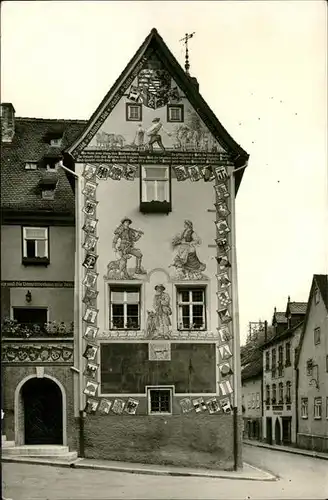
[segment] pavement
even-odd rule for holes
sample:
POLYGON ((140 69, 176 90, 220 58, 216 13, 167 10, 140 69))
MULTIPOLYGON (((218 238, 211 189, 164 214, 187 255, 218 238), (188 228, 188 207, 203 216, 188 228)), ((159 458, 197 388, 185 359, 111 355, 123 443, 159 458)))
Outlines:
POLYGON ((277 477, 273 474, 248 463, 243 463, 243 468, 236 471, 232 470, 218 470, 169 466, 114 461, 78 458, 71 461, 67 460, 61 460, 54 457, 49 458, 41 457, 7 457, 0 460, 4 463, 17 463, 52 466, 76 469, 82 469, 101 470, 134 474, 165 476, 196 477, 226 479, 257 481, 276 481, 277 477))
POLYGON ((244 439, 243 443, 248 445, 283 452, 291 453, 310 457, 323 459, 328 461, 328 453, 318 452, 305 449, 298 448, 290 446, 272 445, 258 441, 254 440, 250 440, 244 439))

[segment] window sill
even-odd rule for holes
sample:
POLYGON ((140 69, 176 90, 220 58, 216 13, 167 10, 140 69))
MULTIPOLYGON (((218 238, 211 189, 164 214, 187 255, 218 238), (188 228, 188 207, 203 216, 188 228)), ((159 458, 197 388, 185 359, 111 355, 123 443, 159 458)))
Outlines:
POLYGON ((301 417, 303 420, 308 419, 308 416, 303 416, 301 417))
POLYGON ((23 257, 22 262, 23 265, 25 266, 36 265, 47 266, 51 263, 50 262, 48 257, 42 257, 44 258, 38 257, 31 258, 25 257, 23 257))
POLYGON ((322 417, 314 417, 314 420, 322 420, 322 417))
POLYGON ((163 201, 153 201, 149 202, 140 202, 140 212, 143 213, 163 213, 167 214, 171 212, 172 211, 171 202, 163 201))

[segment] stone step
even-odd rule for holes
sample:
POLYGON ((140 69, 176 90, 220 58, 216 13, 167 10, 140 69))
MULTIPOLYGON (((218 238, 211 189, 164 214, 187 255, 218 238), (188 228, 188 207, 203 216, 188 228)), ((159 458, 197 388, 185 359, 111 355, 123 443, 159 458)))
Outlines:
POLYGON ((5 448, 5 452, 6 456, 31 456, 54 457, 62 457, 68 454, 69 450, 68 446, 56 445, 24 445, 20 446, 11 446, 5 448))
POLYGON ((2 449, 5 449, 10 448, 15 446, 15 441, 10 441, 4 440, 6 441, 2 441, 2 449))

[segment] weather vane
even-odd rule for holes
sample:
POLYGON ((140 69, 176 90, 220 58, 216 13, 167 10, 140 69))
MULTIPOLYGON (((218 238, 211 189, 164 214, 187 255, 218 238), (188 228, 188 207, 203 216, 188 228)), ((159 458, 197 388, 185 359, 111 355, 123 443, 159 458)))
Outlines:
POLYGON ((180 43, 182 40, 185 44, 186 49, 185 58, 185 70, 188 75, 189 75, 189 70, 190 66, 189 61, 188 40, 194 36, 195 32, 189 34, 187 33, 184 35, 186 36, 181 39, 180 38, 180 43))

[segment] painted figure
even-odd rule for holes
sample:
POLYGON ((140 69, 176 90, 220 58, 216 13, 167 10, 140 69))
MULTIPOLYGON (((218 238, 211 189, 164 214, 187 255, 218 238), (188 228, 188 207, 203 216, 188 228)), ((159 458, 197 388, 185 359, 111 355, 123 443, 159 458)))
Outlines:
POLYGON ((145 131, 143 128, 141 123, 139 123, 136 132, 132 145, 133 146, 137 147, 139 149, 143 149, 144 145, 144 141, 145 131))
POLYGON ((171 319, 172 311, 170 304, 170 298, 169 294, 165 292, 165 286, 161 284, 155 286, 155 294, 153 304, 154 311, 148 311, 147 330, 148 336, 153 339, 158 338, 169 338, 170 334, 171 319))
POLYGON ((140 250, 134 246, 136 241, 138 241, 144 233, 142 231, 131 228, 132 220, 126 217, 122 219, 121 223, 114 232, 113 248, 118 254, 120 258, 115 261, 111 261, 108 265, 108 278, 121 279, 127 279, 131 278, 127 270, 127 261, 134 255, 136 259, 136 266, 133 274, 140 274, 138 275, 146 274, 146 272, 141 265, 143 255, 140 250))
POLYGON ((152 121, 153 125, 147 130, 147 134, 149 137, 148 147, 151 152, 153 151, 153 145, 157 143, 160 148, 164 151, 165 150, 160 133, 161 129, 162 130, 167 133, 167 134, 170 138, 171 134, 170 132, 169 132, 164 128, 160 118, 154 118, 152 121))
POLYGON ((185 220, 184 225, 184 230, 172 239, 172 247, 178 251, 174 259, 172 266, 176 268, 177 273, 183 278, 192 279, 199 279, 203 278, 202 272, 206 269, 206 265, 199 260, 196 250, 196 246, 200 245, 201 241, 193 229, 193 223, 189 220, 185 220))

